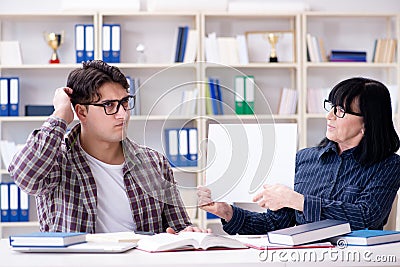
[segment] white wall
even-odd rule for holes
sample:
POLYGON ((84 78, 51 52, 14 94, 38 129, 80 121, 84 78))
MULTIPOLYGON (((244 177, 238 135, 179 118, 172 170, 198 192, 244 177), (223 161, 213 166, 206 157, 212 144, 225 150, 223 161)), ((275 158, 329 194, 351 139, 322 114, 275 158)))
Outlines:
MULTIPOLYGON (((337 11, 360 12, 400 12, 400 0, 228 0, 237 2, 252 1, 276 3, 285 3, 289 4, 295 2, 299 2, 307 4, 312 10, 325 11, 337 11)), ((67 0, 34 0, 36 1, 28 0, 0 0, 0 13, 24 13, 52 11, 56 11, 61 10, 62 1, 69 1, 67 0)), ((141 10, 146 10, 147 6, 147 0, 140 0, 141 4, 141 10)), ((93 0, 81 0, 84 1, 95 1, 93 0)), ((162 1, 169 1, 167 0, 159 0, 162 1)))

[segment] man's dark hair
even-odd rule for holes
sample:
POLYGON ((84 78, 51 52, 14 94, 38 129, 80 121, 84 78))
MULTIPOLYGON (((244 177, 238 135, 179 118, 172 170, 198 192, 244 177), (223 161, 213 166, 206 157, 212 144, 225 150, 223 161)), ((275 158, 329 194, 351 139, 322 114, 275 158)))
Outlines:
MULTIPOLYGON (((375 80, 360 77, 356 77, 342 81, 333 88, 329 95, 328 99, 333 105, 337 105, 354 112, 351 108, 352 103, 358 103, 360 111, 356 111, 363 115, 364 125, 364 136, 358 146, 359 161, 363 164, 372 164, 380 161, 399 150, 400 143, 399 138, 395 130, 392 119, 392 112, 390 94, 386 86, 380 82, 375 80)), ((318 146, 326 146, 330 140, 324 138, 318 146)))
POLYGON ((70 72, 67 81, 67 87, 72 88, 73 92, 71 96, 71 102, 75 108, 75 104, 84 103, 98 102, 101 98, 101 96, 98 89, 105 83, 119 83, 124 88, 128 91, 129 85, 124 74, 117 67, 109 65, 103 61, 99 60, 93 60, 91 61, 83 62, 81 68, 78 68, 70 72))

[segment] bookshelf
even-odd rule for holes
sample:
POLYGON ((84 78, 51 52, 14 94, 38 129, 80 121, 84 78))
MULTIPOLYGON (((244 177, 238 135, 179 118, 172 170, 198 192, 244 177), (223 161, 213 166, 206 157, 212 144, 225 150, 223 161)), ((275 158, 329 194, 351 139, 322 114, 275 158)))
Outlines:
MULTIPOLYGON (((194 127, 198 128, 199 158, 198 167, 173 168, 175 176, 193 222, 201 227, 219 227, 220 221, 215 219, 207 220, 205 212, 196 208, 196 186, 204 183, 206 162, 206 140, 209 125, 215 123, 297 123, 299 136, 298 143, 299 149, 316 143, 324 136, 325 114, 307 113, 307 88, 320 88, 332 86, 344 78, 357 75, 367 76, 378 79, 388 84, 400 84, 400 58, 397 52, 395 63, 371 63, 373 44, 376 38, 390 37, 400 39, 400 15, 396 14, 307 12, 303 13, 257 13, 213 12, 197 13, 121 12, 75 13, 0 14, 0 37, 2 41, 16 40, 20 41, 23 63, 19 66, 0 65, 0 76, 20 76, 20 117, 0 117, 0 138, 19 143, 24 143, 30 132, 42 124, 46 117, 23 117, 25 104, 52 104, 54 89, 64 85, 69 71, 81 65, 75 63, 74 26, 78 23, 94 24, 95 34, 95 59, 102 59, 102 24, 107 23, 121 24, 121 63, 115 63, 125 74, 140 81, 140 114, 131 117, 128 135, 135 140, 165 153, 164 128, 194 127), (226 65, 207 61, 205 40, 209 33, 215 32, 217 37, 231 37, 248 32, 266 32, 271 31, 293 32, 293 61, 273 63, 262 61, 251 61, 247 64, 226 65), (346 49, 367 50, 368 63, 307 62, 306 33, 311 33, 322 38, 327 52, 333 49, 346 49), (234 88, 235 75, 254 75, 256 87, 255 94, 255 115, 235 115, 234 88), (197 59, 195 63, 173 63, 173 59, 177 28, 183 25, 198 30, 197 59), (224 115, 206 115, 205 101, 207 77, 218 77, 222 88, 224 107, 224 115), (61 64, 51 65, 47 63, 52 51, 44 41, 43 31, 59 31, 65 30, 65 40, 59 51, 61 64), (287 115, 278 114, 281 92, 282 88, 294 88, 298 93, 296 113, 287 115), (179 111, 183 90, 199 88, 196 114, 182 115, 179 111), (141 43, 144 47, 145 61, 140 59, 136 48, 141 43)), ((38 226, 34 198, 30 197, 30 223, 0 223, 0 236, 4 237, 9 234, 34 229, 38 226)), ((0 173, 2 182, 10 179, 2 162, 0 173)), ((399 116, 397 111, 395 117, 398 125, 399 116)))
MULTIPOLYGON (((383 82, 386 86, 393 85, 397 91, 400 82, 399 61, 398 52, 394 63, 373 63, 374 41, 379 38, 390 38, 399 39, 399 14, 355 13, 305 12, 302 16, 303 41, 302 50, 303 74, 302 80, 303 96, 301 106, 302 104, 304 112, 303 124, 304 130, 307 134, 301 136, 301 143, 305 146, 312 146, 319 142, 325 131, 325 114, 307 113, 307 88, 322 88, 331 87, 341 80, 355 76, 363 76, 373 78, 383 82), (332 50, 342 50, 367 51, 367 62, 309 62, 307 59, 307 33, 322 38, 327 55, 332 50)), ((398 110, 394 114, 397 130, 398 128, 398 110)), ((398 104, 399 99, 395 99, 398 104)))

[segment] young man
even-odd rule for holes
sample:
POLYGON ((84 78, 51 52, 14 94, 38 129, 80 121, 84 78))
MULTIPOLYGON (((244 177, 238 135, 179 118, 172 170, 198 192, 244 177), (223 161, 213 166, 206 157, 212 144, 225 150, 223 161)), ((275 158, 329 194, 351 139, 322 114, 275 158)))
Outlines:
POLYGON ((35 196, 41 231, 84 232, 93 233, 127 231, 173 232, 182 230, 199 231, 191 225, 173 178, 173 173, 165 157, 161 154, 149 148, 137 144, 126 137, 126 131, 130 116, 130 110, 134 108, 135 97, 129 94, 126 77, 118 69, 99 60, 84 63, 82 68, 75 69, 68 76, 67 87, 57 89, 53 101, 55 111, 38 130, 33 131, 22 150, 15 156, 9 167, 9 173, 17 185, 27 193, 35 196), (67 126, 73 121, 74 115, 71 104, 80 122, 73 127, 66 135, 67 126))

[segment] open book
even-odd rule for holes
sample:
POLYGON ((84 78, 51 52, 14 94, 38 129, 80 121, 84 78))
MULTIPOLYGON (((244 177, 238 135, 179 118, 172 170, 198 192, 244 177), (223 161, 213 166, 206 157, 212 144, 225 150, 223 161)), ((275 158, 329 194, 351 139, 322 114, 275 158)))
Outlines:
POLYGON ((182 232, 178 234, 161 233, 138 241, 138 249, 150 252, 172 251, 177 250, 187 250, 200 249, 205 250, 211 248, 248 248, 238 240, 233 239, 223 235, 218 235, 206 233, 190 232, 182 232))

